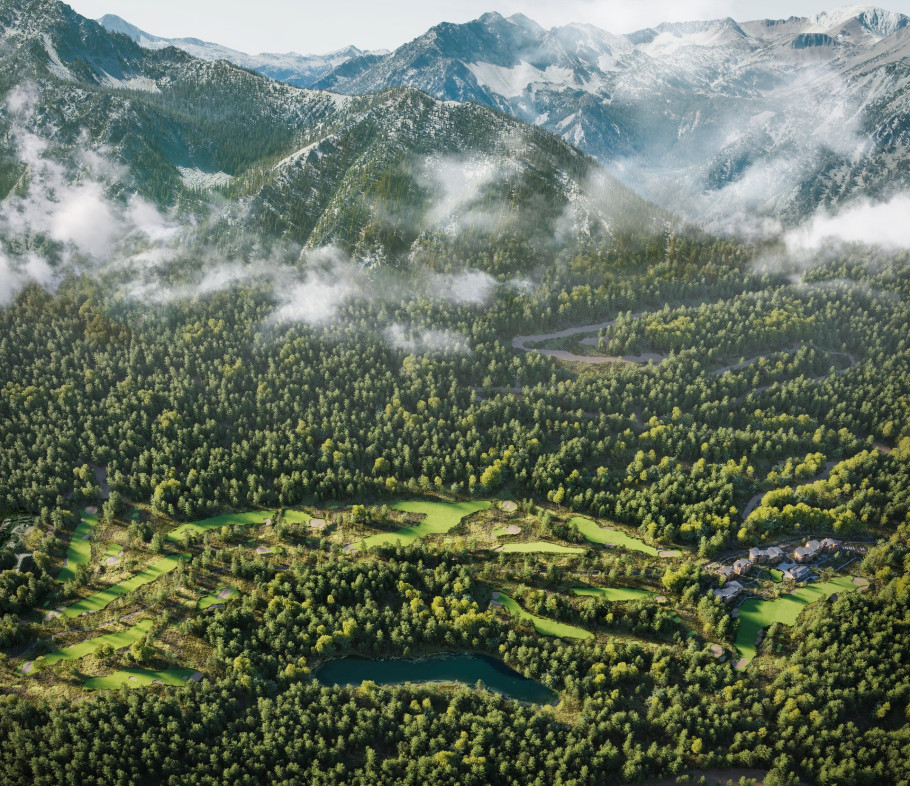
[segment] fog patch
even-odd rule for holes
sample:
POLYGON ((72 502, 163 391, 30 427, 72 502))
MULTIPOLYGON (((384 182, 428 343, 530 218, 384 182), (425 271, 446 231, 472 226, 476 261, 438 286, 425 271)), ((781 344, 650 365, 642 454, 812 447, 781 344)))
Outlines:
POLYGON ((462 334, 448 330, 437 330, 433 329, 415 330, 406 327, 399 323, 393 323, 382 334, 389 345, 395 349, 412 354, 442 353, 449 354, 469 354, 471 350, 469 340, 462 334))
POLYGON ((428 281, 429 293, 434 297, 459 304, 480 305, 485 304, 498 286, 499 282, 491 275, 483 271, 470 269, 459 273, 449 274, 433 274, 428 281))
POLYGON ((273 274, 273 287, 280 304, 271 318, 273 322, 295 321, 315 325, 329 321, 346 301, 355 297, 370 298, 362 270, 335 246, 321 248, 309 253, 306 258, 306 267, 300 279, 296 272, 293 277, 273 274))
POLYGON ((808 222, 786 234, 785 241, 788 250, 792 255, 807 252, 817 252, 829 245, 846 243, 873 246, 889 250, 910 249, 910 194, 900 194, 885 202, 876 203, 864 200, 846 206, 836 213, 825 210, 818 211, 808 222))

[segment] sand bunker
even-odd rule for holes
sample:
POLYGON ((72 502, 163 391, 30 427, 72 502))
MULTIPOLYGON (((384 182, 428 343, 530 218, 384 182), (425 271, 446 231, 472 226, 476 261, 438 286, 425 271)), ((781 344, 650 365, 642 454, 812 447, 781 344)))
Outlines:
POLYGON ((521 527, 514 525, 509 525, 502 530, 502 535, 519 535, 522 531, 521 527))
POLYGON ((201 672, 197 671, 196 672, 188 677, 188 679, 195 682, 199 682, 202 678, 203 674, 201 672))
POLYGON ((503 603, 499 601, 493 601, 489 602, 489 608, 493 609, 497 608, 501 608, 503 607, 503 603))
POLYGON ((734 667, 737 670, 744 670, 747 666, 749 662, 748 658, 744 657, 735 662, 734 667))
POLYGON ((327 524, 325 520, 317 518, 312 518, 308 523, 309 527, 314 530, 321 530, 326 528, 327 524))
POLYGON ((343 547, 342 552, 346 554, 354 552, 357 548, 357 544, 348 544, 343 547))
POLYGON ((658 556, 664 558, 668 558, 677 557, 681 555, 678 550, 662 550, 658 552, 658 556))
POLYGON ((852 579, 852 583, 857 586, 868 586, 869 582, 867 579, 860 577, 855 577, 852 579))
POLYGON ((709 649, 712 654, 714 658, 718 659, 723 656, 723 649, 720 645, 712 644, 709 649))
POLYGON ((517 504, 513 501, 504 501, 501 505, 502 510, 509 512, 513 512, 517 510, 517 504))
POLYGON ((663 595, 658 595, 654 598, 656 602, 662 604, 667 603, 667 597, 663 595))
POLYGON ((235 593, 235 589, 230 587, 222 590, 215 596, 219 599, 226 599, 230 597, 235 593))
POLYGON ((497 591, 493 591, 492 593, 492 597, 494 600, 498 600, 500 596, 500 593, 497 591))
POLYGON ((61 612, 52 610, 46 613, 44 617, 44 622, 50 621, 54 619, 59 618, 62 616, 61 612))
POLYGON ((255 550, 257 554, 262 555, 267 555, 272 553, 272 551, 269 547, 263 546, 258 546, 255 550))
POLYGON ((138 681, 136 677, 131 675, 127 678, 131 681, 138 681))
POLYGON ((104 561, 105 566, 115 566, 121 563, 121 558, 116 556, 107 557, 104 561))
POLYGON ((23 674, 28 674, 32 671, 33 667, 33 661, 27 661, 20 667, 19 672, 23 674))
POLYGON ((90 506, 85 509, 86 514, 95 515, 97 514, 97 507, 93 506, 90 506))

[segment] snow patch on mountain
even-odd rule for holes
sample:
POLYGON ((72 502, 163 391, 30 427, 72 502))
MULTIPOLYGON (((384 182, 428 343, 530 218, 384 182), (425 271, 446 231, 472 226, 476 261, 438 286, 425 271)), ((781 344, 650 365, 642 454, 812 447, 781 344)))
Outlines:
POLYGON ((529 86, 535 83, 580 87, 572 70, 554 65, 548 66, 546 70, 541 70, 525 61, 521 61, 516 65, 509 68, 486 62, 467 63, 466 67, 470 70, 480 87, 486 87, 507 98, 513 98, 521 96, 529 86))
POLYGON ((228 186, 233 180, 232 176, 224 172, 220 171, 212 173, 203 171, 197 167, 184 167, 178 166, 177 168, 183 185, 188 189, 198 191, 207 191, 228 186))

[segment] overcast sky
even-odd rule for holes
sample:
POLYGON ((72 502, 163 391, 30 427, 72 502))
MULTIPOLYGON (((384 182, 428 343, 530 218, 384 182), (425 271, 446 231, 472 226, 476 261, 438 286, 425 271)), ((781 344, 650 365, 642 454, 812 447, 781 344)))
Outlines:
MULTIPOLYGON (((275 52, 325 53, 352 44, 364 49, 392 49, 414 38, 441 21, 464 22, 494 10, 506 15, 521 12, 546 27, 573 22, 589 22, 617 34, 668 21, 679 21, 730 16, 739 21, 814 14, 844 3, 807 0, 458 0, 319 0, 255 0, 71 0, 70 5, 86 17, 97 18, 107 13, 115 14, 149 33, 166 37, 197 37, 250 53, 275 52)), ((880 7, 910 15, 910 0, 891 0, 880 7)))

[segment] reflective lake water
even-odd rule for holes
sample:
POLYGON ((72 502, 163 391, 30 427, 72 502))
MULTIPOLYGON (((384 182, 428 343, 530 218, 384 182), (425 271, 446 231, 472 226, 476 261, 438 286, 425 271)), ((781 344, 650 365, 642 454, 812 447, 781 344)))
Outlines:
POLYGON ((314 676, 323 684, 358 685, 368 679, 380 685, 395 685, 409 683, 459 683, 474 688, 479 680, 485 688, 522 702, 542 704, 556 702, 558 694, 537 681, 525 677, 497 659, 479 653, 445 653, 417 660, 393 659, 369 659, 350 657, 329 661, 314 672, 314 676))

